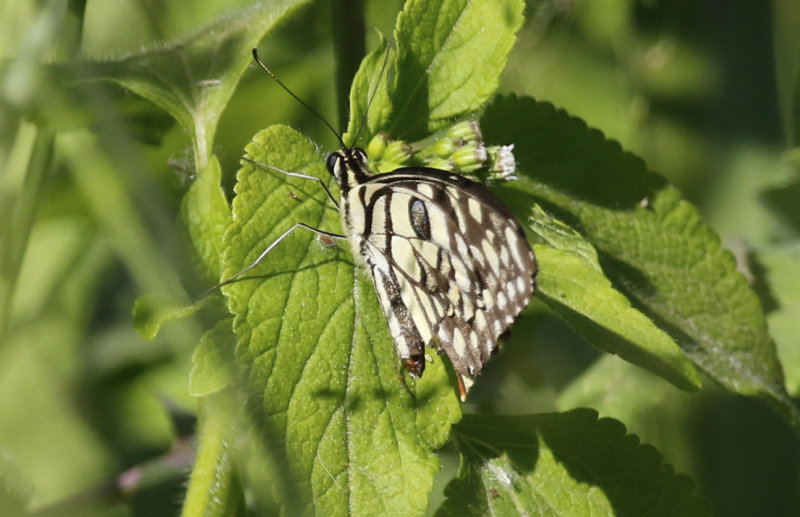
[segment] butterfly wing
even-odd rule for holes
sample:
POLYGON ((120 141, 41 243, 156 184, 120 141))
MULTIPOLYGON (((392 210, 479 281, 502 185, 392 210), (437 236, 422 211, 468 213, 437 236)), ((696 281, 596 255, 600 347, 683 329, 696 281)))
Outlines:
POLYGON ((350 226, 353 231, 354 245, 370 267, 382 307, 404 365, 413 375, 421 375, 424 369, 424 346, 432 345, 448 355, 458 377, 460 396, 464 399, 476 376, 498 345, 498 340, 529 301, 533 291, 536 265, 532 251, 518 222, 502 202, 482 185, 462 177, 433 169, 409 168, 373 177, 350 191, 350 226))

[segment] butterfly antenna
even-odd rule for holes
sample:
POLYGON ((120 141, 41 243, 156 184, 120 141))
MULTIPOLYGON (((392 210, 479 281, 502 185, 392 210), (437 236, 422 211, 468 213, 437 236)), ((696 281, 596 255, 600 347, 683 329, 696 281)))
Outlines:
POLYGON ((276 76, 260 59, 256 48, 252 48, 252 54, 255 61, 259 64, 261 68, 269 74, 271 78, 277 82, 282 88, 296 100, 305 107, 328 127, 340 142, 342 148, 346 147, 340 135, 327 120, 309 105, 296 95, 283 83, 276 76))
POLYGON ((391 40, 387 40, 387 48, 383 63, 380 70, 379 79, 369 97, 366 109, 361 119, 361 122, 355 134, 353 142, 356 142, 361 130, 366 126, 369 110, 376 96, 380 86, 381 78, 383 78, 388 62, 390 53, 393 46, 391 40))

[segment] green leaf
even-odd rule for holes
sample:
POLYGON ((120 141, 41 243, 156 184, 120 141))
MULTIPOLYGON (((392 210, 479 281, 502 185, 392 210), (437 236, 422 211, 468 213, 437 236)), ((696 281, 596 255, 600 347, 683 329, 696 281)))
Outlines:
POLYGON ((232 329, 232 319, 228 318, 218 322, 216 326, 204 334, 192 357, 192 366, 189 378, 189 391, 192 396, 201 397, 213 394, 231 385, 233 381, 233 374, 235 339, 232 329))
POLYGON ((599 131, 588 129, 582 121, 530 98, 502 97, 488 108, 481 123, 487 142, 514 142, 519 174, 525 178, 514 185, 526 192, 547 211, 574 227, 597 249, 603 270, 614 286, 628 297, 635 306, 671 335, 695 364, 728 389, 739 393, 765 395, 778 404, 783 412, 800 425, 800 416, 785 391, 782 373, 759 301, 736 268, 735 257, 721 246, 718 236, 702 222, 697 211, 660 177, 647 171, 641 160, 621 150, 618 144, 605 140, 599 131))
POLYGON ((220 278, 220 263, 223 251, 224 233, 231 222, 231 212, 226 198, 221 186, 221 172, 219 163, 216 156, 212 156, 205 170, 200 171, 182 200, 181 209, 190 237, 207 277, 216 281, 220 278))
POLYGON ((264 34, 293 9, 306 2, 306 0, 275 0, 260 2, 223 17, 183 39, 116 60, 92 64, 81 78, 92 80, 112 80, 156 104, 173 116, 194 139, 197 170, 204 170, 211 155, 218 120, 252 58, 250 50, 263 38, 264 34))
POLYGON ((640 444, 636 436, 628 435, 620 422, 608 418, 598 419, 595 411, 581 409, 565 413, 530 416, 496 416, 466 415, 453 429, 453 438, 461 454, 460 474, 445 490, 446 500, 436 515, 674 515, 695 516, 711 514, 709 505, 696 491, 691 479, 675 473, 654 448, 640 444))
MULTIPOLYGON (((361 267, 355 267, 350 250, 322 245, 311 231, 300 228, 281 241, 259 266, 223 288, 234 317, 238 361, 247 373, 254 420, 269 448, 285 456, 289 471, 282 481, 292 484, 305 498, 298 508, 321 515, 370 514, 424 514, 438 462, 433 450, 445 441, 451 424, 461 416, 455 388, 441 359, 434 357, 421 379, 410 386, 417 399, 410 397, 398 378, 396 353, 371 280, 361 267)), ((227 234, 223 273, 228 276, 243 269, 294 224, 302 222, 323 230, 340 232, 339 216, 318 183, 257 168, 248 163, 238 173, 233 204, 233 223, 227 234)), ((245 150, 250 158, 289 171, 301 172, 331 180, 312 142, 287 127, 273 126, 259 133, 245 150)), ((299 504, 277 490, 283 503, 299 504)))
POLYGON ((660 375, 682 389, 695 389, 700 386, 700 380, 692 364, 671 337, 640 312, 632 307, 627 298, 614 288, 602 271, 594 248, 572 229, 548 216, 536 205, 528 225, 547 245, 535 245, 534 249, 539 266, 537 281, 539 297, 568 320, 591 342, 603 349, 660 375))
MULTIPOLYGON (((507 58, 523 20, 524 1, 516 0, 485 2, 462 0, 409 0, 399 16, 395 32, 397 52, 394 80, 389 87, 388 98, 381 94, 370 108, 367 132, 372 135, 384 130, 393 137, 412 141, 421 139, 451 123, 453 119, 471 114, 485 104, 498 88, 500 75, 506 66, 507 58)), ((368 82, 374 80, 374 73, 363 73, 359 70, 352 90, 359 92, 358 103, 352 103, 349 134, 361 123, 366 107, 364 92, 372 91, 368 82)), ((362 63, 362 69, 375 70, 382 61, 375 51, 362 63)))
POLYGON ((143 337, 148 340, 154 339, 163 325, 172 321, 194 314, 205 304, 205 300, 201 300, 189 305, 177 303, 171 298, 161 295, 149 294, 140 297, 135 301, 133 311, 133 327, 143 337))

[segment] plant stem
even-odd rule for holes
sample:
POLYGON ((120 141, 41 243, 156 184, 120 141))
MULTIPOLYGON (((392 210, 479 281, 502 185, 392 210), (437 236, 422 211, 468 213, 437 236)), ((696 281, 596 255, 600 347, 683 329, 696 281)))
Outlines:
POLYGON ((337 64, 336 77, 338 108, 338 117, 340 132, 344 131, 348 122, 349 94, 350 86, 365 53, 365 45, 364 8, 362 0, 333 0, 332 11, 334 50, 337 64))

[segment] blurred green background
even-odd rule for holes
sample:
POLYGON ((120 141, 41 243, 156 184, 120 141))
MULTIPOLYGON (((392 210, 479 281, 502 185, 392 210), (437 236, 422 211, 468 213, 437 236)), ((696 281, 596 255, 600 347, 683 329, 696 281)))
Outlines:
MULTIPOLYGON (((143 340, 130 326, 133 300, 146 293, 183 293, 196 298, 213 280, 201 277, 179 218, 181 198, 192 175, 190 136, 159 108, 112 84, 64 85, 36 63, 73 65, 76 60, 114 60, 197 30, 249 2, 201 0, 189 4, 164 0, 61 2, 0 2, 0 214, 2 218, 0 344, 0 515, 17 515, 28 505, 57 515, 92 501, 109 501, 101 513, 111 515, 174 515, 179 507, 189 460, 175 449, 190 432, 196 401, 186 392, 191 353, 207 325, 201 317, 172 323, 153 341, 143 340), (38 125, 57 132, 52 168, 38 172, 28 165, 28 156, 46 158, 47 152, 36 148, 38 125), (104 484, 136 465, 146 475, 140 489, 128 496, 103 490, 104 484), (177 466, 165 466, 164 457, 179 459, 177 466)), ((501 92, 530 95, 571 112, 646 160, 649 167, 677 185, 736 255, 764 304, 785 370, 790 394, 800 393, 800 212, 796 157, 788 150, 797 145, 800 7, 789 1, 529 0, 526 23, 510 60, 501 92)), ((551 411, 586 405, 619 420, 644 441, 655 446, 677 470, 692 477, 720 515, 800 515, 800 441, 783 420, 762 402, 727 395, 710 387, 692 396, 614 357, 603 357, 561 320, 536 304, 534 322, 514 334, 536 335, 534 350, 512 345, 488 366, 473 394, 472 409, 511 413, 551 411)), ((293 91, 336 124, 337 105, 330 3, 317 1, 300 9, 268 35, 261 56, 293 91)), ((274 123, 290 123, 329 151, 337 146, 334 135, 260 71, 251 67, 223 113, 214 146, 229 192, 243 147, 257 131, 274 123)), ((367 49, 375 48, 378 32, 391 35, 400 0, 366 2, 367 49)), ((442 484, 454 473, 455 458, 446 457, 442 484)))

